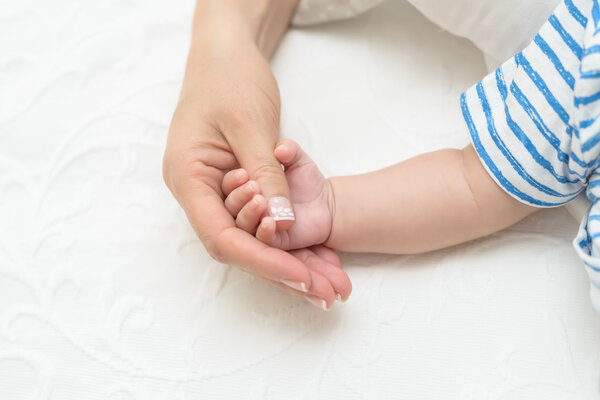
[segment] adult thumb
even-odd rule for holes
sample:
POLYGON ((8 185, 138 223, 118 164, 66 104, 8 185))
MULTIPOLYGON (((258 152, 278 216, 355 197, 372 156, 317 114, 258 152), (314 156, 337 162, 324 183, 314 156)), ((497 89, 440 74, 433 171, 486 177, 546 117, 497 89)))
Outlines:
POLYGON ((267 214, 273 218, 276 222, 277 230, 287 230, 295 223, 295 214, 291 200, 289 188, 284 171, 281 164, 273 155, 275 143, 258 143, 254 142, 251 146, 245 146, 241 152, 234 152, 242 168, 246 169, 251 179, 256 180, 259 184, 263 195, 267 199, 268 205, 267 214))

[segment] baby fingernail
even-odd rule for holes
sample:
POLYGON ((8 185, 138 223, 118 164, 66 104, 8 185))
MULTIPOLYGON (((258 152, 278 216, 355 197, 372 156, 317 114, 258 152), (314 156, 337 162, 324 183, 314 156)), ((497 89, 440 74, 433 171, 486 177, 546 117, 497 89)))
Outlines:
POLYGON ((268 211, 270 216, 276 221, 291 220, 295 220, 295 216, 292 210, 291 205, 288 199, 284 197, 279 196, 270 198, 268 202, 268 211))
POLYGON ((282 280, 281 282, 291 288, 305 293, 308 292, 306 285, 304 282, 299 282, 286 280, 282 280))
POLYGON ((329 311, 329 309, 325 300, 319 298, 314 296, 306 296, 305 299, 315 306, 324 310, 325 311, 329 311))
POLYGON ((246 178, 246 174, 247 174, 245 170, 240 168, 241 169, 238 169, 236 173, 237 178, 241 180, 246 178))

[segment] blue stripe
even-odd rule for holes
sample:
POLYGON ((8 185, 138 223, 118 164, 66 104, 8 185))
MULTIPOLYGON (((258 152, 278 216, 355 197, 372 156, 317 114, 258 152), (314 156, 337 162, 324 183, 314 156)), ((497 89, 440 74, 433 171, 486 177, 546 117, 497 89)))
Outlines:
MULTIPOLYGON (((569 159, 573 159, 580 167, 588 169, 589 165, 582 161, 571 151, 570 156, 561 150, 560 145, 560 141, 550 129, 545 124, 543 120, 535 108, 524 95, 518 86, 513 82, 511 85, 511 92, 517 101, 536 126, 541 134, 544 136, 557 152, 557 156, 558 160, 564 163, 568 166, 569 159)), ((577 176, 582 179, 586 180, 586 176, 570 169, 569 168, 569 173, 577 176)))
POLYGON ((597 0, 594 0, 593 3, 592 12, 592 16, 594 23, 595 28, 597 29, 600 21, 600 7, 597 0))
POLYGON ((570 116, 564 108, 560 104, 551 92, 544 80, 534 69, 521 51, 515 56, 515 60, 518 66, 521 66, 542 94, 543 94, 547 101, 565 124, 569 125, 570 116))
POLYGON ((509 181, 505 177, 492 160, 482 144, 480 140, 479 134, 470 114, 466 99, 466 94, 462 93, 460 101, 464 119, 467 124, 472 140, 474 146, 478 154, 490 171, 496 178, 498 182, 506 191, 519 198, 531 204, 543 207, 559 205, 545 202, 534 198, 520 191, 509 181))
POLYGON ((555 15, 553 13, 548 20, 552 26, 561 37, 577 58, 581 59, 582 50, 579 44, 573 38, 565 29, 555 15))
MULTIPOLYGON (((508 107, 506 104, 507 90, 501 67, 496 72, 496 80, 498 88, 503 100, 507 123, 515 135, 528 151, 534 160, 543 168, 552 174, 558 182, 565 184, 566 183, 581 183, 581 179, 571 180, 564 176, 558 174, 553 167, 550 161, 549 161, 540 154, 535 146, 521 128, 512 118, 508 107)), ((568 195, 573 195, 576 193, 572 193, 568 195)))
POLYGON ((584 264, 589 268, 596 272, 600 272, 600 268, 592 265, 589 263, 584 261, 584 264))
POLYGON ((591 182, 590 182, 588 186, 591 188, 594 188, 600 186, 600 180, 596 180, 591 182))
POLYGON ((534 39, 534 41, 540 49, 548 58, 552 63, 560 75, 571 89, 574 90, 575 83, 575 79, 571 73, 567 71, 562 63, 556 54, 544 39, 538 34, 534 39))
POLYGON ((591 126, 596 122, 597 118, 597 117, 590 119, 581 121, 579 125, 581 129, 585 129, 590 127, 591 126))
POLYGON ((590 47, 584 49, 583 53, 583 57, 598 53, 600 53, 600 45, 594 45, 590 47))
POLYGON ((600 221, 600 215, 592 215, 588 217, 588 222, 591 221, 600 221))
POLYGON ((573 197, 578 191, 575 193, 563 194, 552 189, 536 181, 525 169, 519 161, 514 156, 507 147, 498 133, 495 126, 494 118, 481 82, 477 84, 477 92, 486 118, 488 130, 490 135, 497 147, 510 163, 512 167, 519 175, 525 181, 533 187, 542 192, 548 195, 556 197, 573 197))
POLYGON ((594 95, 582 97, 575 97, 574 102, 575 100, 575 106, 578 107, 581 105, 587 105, 595 102, 599 100, 600 100, 600 92, 598 92, 594 94, 594 95))
POLYGON ((585 141, 581 147, 582 152, 586 152, 592 149, 599 141, 600 143, 600 132, 598 133, 597 133, 592 137, 586 141, 585 141))
POLYGON ((592 70, 588 71, 581 71, 580 74, 580 78, 585 79, 593 79, 600 78, 600 70, 592 70))
POLYGON ((572 0, 565 0, 565 3, 570 13, 574 18, 576 20, 584 27, 587 25, 588 20, 581 12, 573 3, 572 0))
POLYGON ((574 128, 571 126, 569 126, 566 131, 569 137, 572 137, 573 132, 574 133, 576 138, 580 139, 579 138, 579 130, 574 128))

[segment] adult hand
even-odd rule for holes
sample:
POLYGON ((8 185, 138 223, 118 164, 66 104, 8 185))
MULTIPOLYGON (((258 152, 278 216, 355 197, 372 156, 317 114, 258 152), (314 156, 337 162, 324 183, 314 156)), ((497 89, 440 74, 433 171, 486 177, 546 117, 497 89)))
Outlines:
MULTIPOLYGON (((266 59, 252 34, 246 34, 242 23, 236 25, 234 15, 241 18, 240 13, 229 14, 228 25, 218 23, 218 18, 210 19, 208 10, 197 10, 196 25, 212 34, 195 31, 179 103, 173 116, 163 163, 163 173, 165 182, 184 210, 192 226, 212 257, 218 261, 236 266, 274 284, 306 298, 320 306, 330 307, 336 297, 332 282, 350 292, 350 281, 340 268, 339 260, 333 251, 324 247, 300 250, 292 254, 265 245, 246 232, 237 228, 233 219, 224 207, 221 184, 224 174, 231 169, 241 165, 248 172, 251 179, 258 181, 266 198, 289 198, 289 191, 280 163, 272 156, 279 132, 280 100, 277 85, 266 59), (237 26, 233 31, 226 26, 237 26)), ((233 0, 198 2, 199 9, 206 3, 211 3, 210 11, 218 14, 232 11, 226 5, 238 4, 233 0)), ((294 222, 289 220, 278 221, 278 229, 288 229, 294 222)), ((283 2, 275 3, 279 8, 283 2)))

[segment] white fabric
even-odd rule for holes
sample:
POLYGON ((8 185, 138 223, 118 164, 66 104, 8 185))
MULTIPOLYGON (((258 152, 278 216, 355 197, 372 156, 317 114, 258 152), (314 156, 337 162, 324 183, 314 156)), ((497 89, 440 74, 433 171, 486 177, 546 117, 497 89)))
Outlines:
POLYGON ((528 45, 542 25, 560 2, 560 0, 408 0, 420 11, 436 24, 453 34, 470 39, 473 43, 485 53, 501 61, 508 59, 528 45))
MULTIPOLYGON (((544 211, 499 234, 446 250, 418 256, 342 255, 355 288, 350 301, 325 313, 233 269, 212 262, 191 230, 181 210, 161 182, 161 159, 168 126, 178 95, 187 50, 193 2, 156 0, 99 2, 30 0, 5 2, 0 7, 0 263, 0 399, 88 400, 299 399, 441 399, 450 400, 511 399, 597 399, 600 370, 600 321, 588 301, 587 278, 569 241, 578 226, 563 209, 544 211)), ((468 143, 456 100, 463 90, 486 74, 480 55, 469 43, 442 32, 401 2, 391 1, 354 20, 290 31, 273 61, 283 100, 282 135, 297 139, 328 175, 357 173, 375 169, 430 150, 468 143)))
MULTIPOLYGON (((527 45, 560 1, 559 0, 408 0, 424 15, 443 29, 456 35, 469 39, 485 53, 500 61, 511 57, 527 45)), ((303 25, 353 17, 379 4, 385 0, 301 0, 293 21, 295 25, 303 25)), ((403 1, 401 0, 386 0, 390 1, 403 1)))
POLYGON ((292 21, 293 25, 301 26, 354 17, 362 13, 383 2, 385 0, 301 0, 298 5, 292 21))

